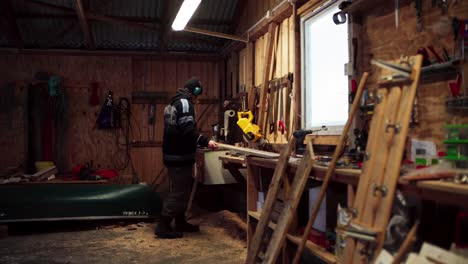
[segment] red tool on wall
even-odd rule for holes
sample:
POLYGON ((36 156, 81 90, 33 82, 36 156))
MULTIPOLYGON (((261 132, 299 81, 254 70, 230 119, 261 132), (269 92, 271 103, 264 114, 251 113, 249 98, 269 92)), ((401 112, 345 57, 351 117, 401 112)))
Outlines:
POLYGON ((431 45, 427 47, 431 53, 435 56, 437 63, 443 63, 444 61, 440 56, 435 50, 433 46, 431 45))
POLYGON ((282 85, 280 87, 278 90, 279 104, 279 112, 278 129, 283 136, 285 132, 285 130, 284 113, 284 109, 283 109, 285 105, 284 90, 286 89, 285 87, 281 87, 282 85))
POLYGON ((460 91, 462 80, 461 76, 462 77, 460 73, 458 73, 457 76, 456 80, 454 82, 450 82, 448 83, 450 91, 453 97, 458 97, 460 95, 460 91))

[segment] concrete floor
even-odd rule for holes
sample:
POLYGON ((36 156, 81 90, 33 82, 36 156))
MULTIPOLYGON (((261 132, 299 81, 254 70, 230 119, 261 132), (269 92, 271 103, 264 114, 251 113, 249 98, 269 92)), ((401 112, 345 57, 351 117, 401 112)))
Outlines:
POLYGON ((23 234, 13 234, 0 240, 0 263, 11 264, 43 264, 102 263, 195 263, 199 264, 208 263, 233 264, 244 263, 246 254, 245 234, 237 234, 238 230, 226 230, 233 224, 226 224, 225 217, 215 213, 215 218, 199 218, 192 222, 201 223, 201 233, 187 234, 182 239, 168 240, 162 240, 154 237, 154 223, 142 223, 120 226, 115 223, 105 226, 70 231, 49 231, 42 233, 32 233, 27 231, 23 234))

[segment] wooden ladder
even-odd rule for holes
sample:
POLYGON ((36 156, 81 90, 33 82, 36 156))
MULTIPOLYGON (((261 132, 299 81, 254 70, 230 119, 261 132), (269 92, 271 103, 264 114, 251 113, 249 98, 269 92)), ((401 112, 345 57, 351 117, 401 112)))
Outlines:
POLYGON ((353 211, 354 217, 344 229, 346 233, 344 252, 340 263, 368 263, 377 257, 383 246, 385 232, 390 216, 407 135, 416 91, 419 82, 422 60, 422 56, 418 55, 404 59, 400 59, 397 63, 373 60, 372 63, 382 68, 382 80, 379 84, 373 117, 371 121, 369 135, 363 167, 357 190, 353 211))
POLYGON ((256 229, 250 245, 248 251, 246 263, 250 264, 257 263, 275 263, 279 255, 286 238, 287 233, 295 214, 300 199, 313 166, 314 160, 314 154, 312 144, 313 143, 309 142, 290 186, 287 178, 285 172, 293 146, 296 140, 295 138, 291 138, 288 144, 281 154, 268 190, 263 210, 260 216, 259 222, 256 229), (281 184, 289 191, 284 190, 284 204, 282 208, 274 230, 270 238, 267 238, 267 227, 272 219, 272 211, 278 207, 276 203, 280 196, 279 188, 281 184))

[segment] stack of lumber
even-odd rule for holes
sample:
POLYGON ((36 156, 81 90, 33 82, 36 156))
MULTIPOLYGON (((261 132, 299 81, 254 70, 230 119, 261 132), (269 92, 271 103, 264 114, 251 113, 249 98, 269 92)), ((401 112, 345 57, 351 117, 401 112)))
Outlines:
POLYGON ((0 169, 0 184, 4 184, 14 182, 20 182, 22 178, 23 174, 23 170, 21 168, 17 167, 5 167, 7 168, 0 169))
POLYGON ((23 168, 15 167, 8 167, 0 170, 0 184, 22 183, 31 182, 49 181, 50 180, 55 179, 55 175, 58 171, 56 166, 52 166, 47 168, 46 168, 33 174, 24 174, 23 168))
POLYGON ((56 166, 52 166, 37 172, 35 174, 29 175, 28 176, 30 177, 31 181, 46 181, 50 180, 55 179, 55 175, 58 171, 56 166))

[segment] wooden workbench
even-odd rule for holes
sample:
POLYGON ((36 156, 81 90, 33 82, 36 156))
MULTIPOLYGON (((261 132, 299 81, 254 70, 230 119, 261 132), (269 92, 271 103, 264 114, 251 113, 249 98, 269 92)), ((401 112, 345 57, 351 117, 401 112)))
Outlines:
MULTIPOLYGON (((421 199, 434 201, 445 204, 457 206, 457 207, 468 208, 468 185, 458 184, 452 182, 436 181, 421 181, 414 183, 408 183, 400 182, 398 186, 404 193, 417 196, 421 199)), ((240 168, 246 168, 249 166, 274 169, 278 159, 270 159, 255 157, 235 157, 227 155, 220 158, 226 166, 230 166, 231 165, 240 168)), ((358 183, 361 171, 356 169, 336 169, 332 179, 335 182, 356 186, 358 183)), ((324 178, 327 168, 327 167, 316 165, 315 164, 310 176, 311 179, 320 180, 324 178)), ((288 175, 294 173, 301 160, 297 158, 290 158, 289 165, 287 171, 288 175)))
MULTIPOLYGON (((246 181, 247 189, 247 232, 248 244, 252 237, 254 228, 261 215, 256 210, 258 195, 258 168, 269 169, 274 170, 277 163, 278 159, 270 159, 255 157, 247 157, 243 156, 237 157, 228 155, 219 157, 225 167, 232 173, 241 168, 247 169, 247 177, 246 181)), ((463 208, 468 208, 468 185, 456 184, 451 182, 435 181, 421 181, 414 183, 408 183, 400 182, 397 187, 408 195, 416 196, 420 199, 425 200, 435 201, 439 203, 451 205, 463 208)), ((331 181, 348 185, 348 207, 353 204, 354 194, 358 182, 361 171, 356 169, 341 169, 337 168, 331 181)), ((314 255, 326 263, 337 263, 336 256, 308 240, 305 247, 314 255)), ((319 181, 323 179, 327 171, 327 167, 314 165, 309 178, 319 181)), ((287 170, 287 175, 293 175, 300 162, 299 158, 290 158, 287 170)), ((298 244, 301 237, 299 234, 289 233, 287 236, 287 241, 293 244, 298 244)), ((269 223, 270 228, 275 228, 275 223, 269 223)))

